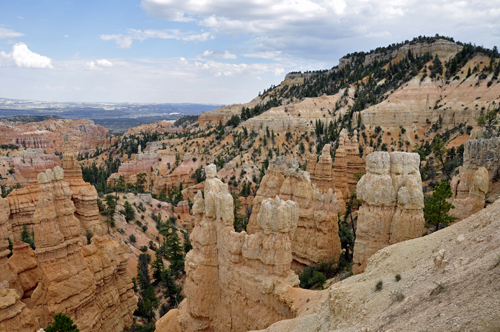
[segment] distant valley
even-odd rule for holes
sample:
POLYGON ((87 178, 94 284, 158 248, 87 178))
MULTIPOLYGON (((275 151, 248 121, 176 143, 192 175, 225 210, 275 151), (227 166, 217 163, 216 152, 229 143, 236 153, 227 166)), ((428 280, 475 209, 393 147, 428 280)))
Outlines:
POLYGON ((219 108, 221 105, 209 104, 175 103, 147 104, 125 103, 103 103, 51 102, 0 98, 0 118, 16 116, 36 116, 51 115, 73 120, 80 119, 91 119, 97 124, 102 125, 110 130, 113 134, 122 134, 130 127, 151 123, 162 120, 174 120, 186 115, 200 115, 204 111, 208 111, 219 108))

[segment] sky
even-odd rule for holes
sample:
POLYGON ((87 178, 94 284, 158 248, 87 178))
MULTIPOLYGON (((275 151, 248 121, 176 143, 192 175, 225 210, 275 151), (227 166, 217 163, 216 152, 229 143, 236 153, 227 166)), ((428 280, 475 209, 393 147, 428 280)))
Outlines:
POLYGON ((500 44, 500 1, 404 0, 374 1, 364 0, 83 0, 5 0, 0 2, 0 98, 26 99, 50 101, 159 103, 204 103, 227 104, 248 102, 269 86, 280 84, 287 72, 332 68, 347 53, 366 51, 422 35, 433 36, 437 33, 490 48, 500 44))

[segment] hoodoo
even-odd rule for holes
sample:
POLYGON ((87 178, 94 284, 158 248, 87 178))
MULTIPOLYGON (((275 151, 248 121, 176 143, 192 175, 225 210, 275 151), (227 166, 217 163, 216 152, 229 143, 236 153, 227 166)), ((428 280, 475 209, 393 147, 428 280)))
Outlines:
POLYGON ((159 320, 157 324, 157 332, 168 332, 160 326, 168 326, 183 331, 245 331, 264 328, 277 321, 296 316, 286 298, 289 289, 298 285, 299 281, 297 276, 290 268, 292 260, 292 239, 299 217, 299 205, 291 200, 285 201, 277 197, 263 200, 256 221, 258 228, 254 234, 238 233, 234 231, 233 199, 228 190, 228 186, 215 177, 216 173, 216 165, 210 165, 205 168, 206 178, 204 197, 200 191, 195 198, 193 208, 195 219, 195 226, 191 238, 193 249, 186 255, 186 283, 184 287, 186 298, 177 310, 159 320))
POLYGON ((417 153, 394 152, 390 153, 384 152, 374 152, 367 156, 366 173, 357 184, 357 198, 362 201, 362 205, 359 209, 357 235, 354 249, 353 270, 355 274, 364 272, 367 261, 374 253, 383 248, 392 244, 422 236, 424 232, 423 201, 422 183, 419 170, 420 158, 417 153))

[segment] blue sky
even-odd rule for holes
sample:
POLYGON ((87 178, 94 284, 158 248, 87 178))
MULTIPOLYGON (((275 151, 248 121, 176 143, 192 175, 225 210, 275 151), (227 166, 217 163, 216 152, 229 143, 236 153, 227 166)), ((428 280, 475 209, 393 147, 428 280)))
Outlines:
POLYGON ((61 101, 161 102, 228 103, 247 102, 272 84, 278 84, 289 71, 331 68, 338 63, 339 58, 349 52, 363 51, 422 35, 443 34, 459 40, 489 47, 500 44, 500 1, 395 0, 387 1, 341 0, 144 0, 97 1, 18 0, 0 2, 0 97, 11 98, 61 101))

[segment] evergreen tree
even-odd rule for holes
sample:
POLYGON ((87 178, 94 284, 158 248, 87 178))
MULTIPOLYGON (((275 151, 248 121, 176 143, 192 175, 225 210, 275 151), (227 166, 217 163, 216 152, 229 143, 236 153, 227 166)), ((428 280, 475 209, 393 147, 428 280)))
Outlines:
POLYGON ((162 257, 161 252, 160 250, 157 250, 155 254, 155 259, 151 265, 152 271, 153 269, 153 274, 154 284, 156 285, 161 282, 162 278, 162 274, 164 270, 164 265, 162 257))
POLYGON ((437 135, 434 139, 432 143, 432 150, 436 158, 440 161, 442 168, 443 173, 447 176, 448 180, 451 180, 451 177, 446 167, 446 162, 445 158, 447 153, 447 150, 445 146, 446 142, 442 140, 441 136, 437 135))
POLYGON ((456 218, 447 214, 453 208, 455 208, 451 203, 447 202, 447 199, 452 197, 452 192, 449 186, 446 182, 442 182, 437 186, 435 187, 431 198, 425 203, 424 212, 424 217, 426 221, 426 227, 434 227, 434 231, 447 226, 456 219, 456 218))
POLYGON ((180 273, 184 273, 184 262, 183 247, 182 249, 180 238, 175 229, 167 238, 166 245, 168 246, 166 251, 168 259, 171 264, 170 269, 175 277, 178 277, 180 273))
POLYGON ((32 249, 35 249, 34 240, 31 235, 27 228, 27 226, 25 223, 22 228, 21 237, 21 241, 22 241, 30 245, 32 249))
POLYGON ((239 213, 242 207, 242 203, 240 199, 239 198, 240 196, 236 194, 232 193, 233 201, 233 208, 234 218, 233 225, 236 232, 241 232, 245 230, 246 231, 247 224, 247 220, 246 215, 242 214, 239 213))
POLYGON ((104 199, 107 205, 107 209, 106 213, 107 217, 106 222, 108 226, 108 235, 110 232, 110 225, 114 227, 114 215, 116 208, 117 203, 116 201, 116 197, 113 195, 106 195, 104 199))
POLYGON ((183 244, 183 249, 185 254, 187 254, 190 250, 194 249, 193 248, 190 241, 190 233, 186 231, 181 231, 183 235, 184 239, 183 244))
POLYGON ((48 326, 43 330, 46 332, 79 332, 79 330, 75 324, 73 322, 71 318, 61 313, 60 313, 53 315, 53 323, 48 326))
POLYGON ((163 271, 162 277, 162 281, 161 285, 163 289, 163 295, 166 300, 168 305, 167 310, 178 307, 179 303, 182 301, 183 297, 181 294, 181 287, 176 284, 174 279, 171 273, 170 269, 168 269, 163 271))
POLYGON ((124 211, 125 219, 128 221, 130 221, 134 219, 135 217, 135 212, 131 204, 127 201, 124 204, 124 211))

